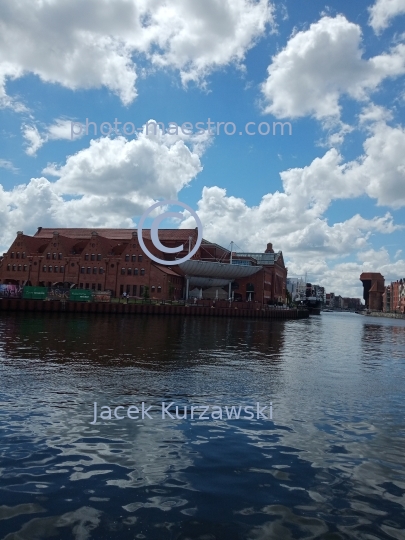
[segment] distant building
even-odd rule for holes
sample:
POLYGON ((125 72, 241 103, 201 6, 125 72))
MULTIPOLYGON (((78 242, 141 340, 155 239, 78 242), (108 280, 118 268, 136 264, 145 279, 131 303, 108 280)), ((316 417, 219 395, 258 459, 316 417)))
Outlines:
POLYGON ((305 300, 306 296, 306 282, 301 278, 287 278, 286 283, 287 290, 290 294, 293 301, 298 301, 305 300))
POLYGON ((335 295, 332 291, 331 293, 326 293, 325 300, 325 307, 329 309, 333 309, 335 306, 335 295))
POLYGON ((401 313, 405 313, 405 279, 401 279, 391 283, 389 286, 385 287, 385 291, 383 295, 383 310, 386 312, 401 313))
POLYGON ((360 279, 363 284, 363 297, 365 301, 366 308, 373 311, 382 311, 383 307, 383 295, 385 291, 384 281, 384 277, 379 273, 375 273, 370 272, 366 273, 361 273, 360 279))

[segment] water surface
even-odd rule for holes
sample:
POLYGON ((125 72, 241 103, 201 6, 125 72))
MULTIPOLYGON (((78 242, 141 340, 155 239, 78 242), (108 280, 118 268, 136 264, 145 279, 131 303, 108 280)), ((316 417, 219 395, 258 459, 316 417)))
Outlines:
POLYGON ((270 539, 405 539, 405 321, 367 317, 346 313, 327 313, 301 321, 264 321, 212 318, 58 314, 2 314, 0 321, 0 537, 8 540, 77 539, 265 540, 270 539), (158 409, 162 401, 189 406, 200 404, 216 406, 273 404, 273 419, 205 420, 161 420, 158 409), (94 402, 109 407, 139 405, 142 401, 157 408, 152 420, 103 420, 92 426, 94 402))

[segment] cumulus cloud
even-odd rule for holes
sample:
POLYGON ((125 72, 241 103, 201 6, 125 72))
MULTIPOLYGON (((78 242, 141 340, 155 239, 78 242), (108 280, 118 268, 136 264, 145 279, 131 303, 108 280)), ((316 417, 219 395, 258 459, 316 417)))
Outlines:
MULTIPOLYGON (((44 223, 48 226, 131 227, 136 225, 132 218, 140 215, 157 199, 177 199, 178 192, 189 184, 202 169, 200 157, 208 142, 202 135, 177 136, 164 134, 160 129, 146 135, 145 131, 130 141, 122 137, 111 138, 105 137, 91 141, 88 147, 67 158, 63 165, 51 164, 43 171, 44 177, 31 179, 27 185, 20 185, 9 191, 0 188, 0 221, 3 249, 11 242, 17 230, 23 230, 28 234, 44 223)), ((32 144, 39 144, 33 135, 32 144)))
POLYGON ((369 23, 377 34, 383 30, 388 27, 394 17, 405 14, 405 4, 404 0, 377 0, 375 4, 369 9, 370 15, 370 19, 369 23))
MULTIPOLYGON (((265 195, 257 207, 249 207, 243 199, 227 195, 225 190, 216 186, 209 188, 205 187, 201 199, 198 203, 198 213, 204 225, 204 236, 223 245, 228 245, 231 240, 236 240, 241 249, 263 251, 266 242, 270 241, 290 256, 309 258, 326 256, 333 258, 349 255, 356 251, 368 247, 368 239, 372 231, 389 234, 400 227, 394 224, 392 216, 387 212, 384 216, 366 220, 358 214, 346 221, 329 225, 321 212, 314 212, 311 206, 311 198, 302 193, 302 199, 278 192, 265 195)), ((193 221, 191 217, 182 223, 182 227, 189 227, 193 221)))
POLYGON ((193 81, 200 83, 212 70, 234 63, 241 66, 246 53, 273 23, 273 8, 269 0, 206 0, 202 2, 191 2, 187 0, 172 0, 169 4, 164 0, 57 0, 51 2, 33 2, 29 0, 3 0, 0 24, 0 106, 13 106, 13 100, 5 94, 6 79, 21 77, 25 73, 34 73, 47 83, 56 83, 73 90, 105 87, 118 96, 126 106, 136 98, 137 61, 153 68, 169 68, 178 70, 183 84, 193 81))
MULTIPOLYGON (((405 205, 405 131, 401 126, 391 127, 379 120, 370 126, 368 136, 364 144, 364 154, 352 161, 345 162, 342 155, 335 149, 331 149, 305 167, 289 169, 280 173, 284 190, 266 194, 257 206, 249 207, 242 198, 227 195, 225 190, 217 186, 204 188, 201 199, 198 203, 198 213, 204 225, 204 237, 227 246, 231 240, 236 241, 242 250, 251 250, 263 251, 267 242, 272 242, 276 249, 282 249, 286 257, 290 275, 302 275, 307 271, 312 275, 311 280, 317 280, 326 286, 335 287, 337 293, 354 294, 354 290, 359 287, 358 277, 362 271, 382 268, 391 277, 405 265, 405 261, 390 262, 388 254, 385 260, 367 258, 371 250, 371 236, 376 233, 389 234, 404 229, 404 225, 394 223, 392 215, 386 212, 367 220, 359 214, 341 222, 329 223, 324 215, 333 201, 355 198, 366 195, 377 199, 377 203, 395 208, 405 205), (357 263, 339 263, 339 259, 359 254, 365 259, 357 263), (343 272, 339 279, 335 279, 339 272, 343 272), (353 285, 347 285, 355 277, 353 285)), ((369 121, 385 117, 385 111, 374 107, 363 111, 369 121)), ((182 227, 194 226, 191 217, 182 223, 182 227)))
POLYGON ((405 130, 402 126, 391 127, 383 122, 378 122, 371 128, 372 134, 365 140, 364 145, 365 154, 356 162, 352 163, 349 168, 348 175, 353 181, 364 185, 366 194, 376 199, 379 205, 386 205, 396 209, 405 206, 405 130))
POLYGON ((371 92, 377 89, 381 82, 388 77, 395 77, 405 73, 405 45, 399 44, 389 52, 364 60, 362 50, 362 35, 360 26, 350 22, 341 14, 333 18, 326 16, 310 26, 309 30, 297 32, 288 42, 285 48, 273 57, 268 69, 268 77, 262 85, 262 91, 265 102, 265 112, 280 117, 300 117, 311 115, 320 120, 330 117, 340 118, 340 98, 345 95, 357 100, 367 100, 371 92))

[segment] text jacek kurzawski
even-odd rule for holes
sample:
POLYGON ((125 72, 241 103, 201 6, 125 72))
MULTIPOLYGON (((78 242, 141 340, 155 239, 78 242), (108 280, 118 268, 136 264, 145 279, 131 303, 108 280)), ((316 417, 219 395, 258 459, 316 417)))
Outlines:
POLYGON ((99 420, 122 420, 126 418, 133 420, 145 420, 157 418, 168 420, 272 420, 272 401, 268 405, 264 405, 257 402, 251 406, 233 405, 229 406, 207 405, 177 405, 173 402, 162 402, 160 407, 153 405, 147 406, 144 401, 138 406, 132 405, 109 407, 111 406, 101 406, 98 415, 98 404, 94 401, 94 407, 93 420, 90 424, 95 424, 99 420))

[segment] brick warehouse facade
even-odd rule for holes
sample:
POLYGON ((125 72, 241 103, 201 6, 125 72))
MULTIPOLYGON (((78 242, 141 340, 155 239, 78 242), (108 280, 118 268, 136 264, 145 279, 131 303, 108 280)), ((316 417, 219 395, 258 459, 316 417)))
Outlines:
MULTIPOLYGON (((85 229, 71 228, 47 229, 39 227, 37 233, 33 236, 25 235, 20 231, 9 249, 0 260, 0 284, 73 287, 103 291, 110 290, 116 297, 125 291, 131 296, 142 296, 147 286, 150 297, 158 299, 182 299, 185 294, 185 275, 177 265, 172 266, 160 265, 151 260, 142 250, 139 244, 136 230, 128 229, 85 229)), ((255 259, 255 255, 231 254, 240 261, 245 259, 245 264, 262 265, 261 270, 248 278, 239 279, 232 284, 235 298, 256 300, 265 304, 285 300, 287 270, 284 265, 281 251, 271 259, 261 262, 255 259)), ((183 250, 175 256, 182 257, 188 253, 189 246, 194 246, 197 238, 197 229, 159 229, 159 237, 162 243, 169 247, 183 245, 183 250)), ((214 243, 204 240, 192 260, 230 262, 231 252, 214 243)), ((151 253, 162 259, 171 260, 175 257, 158 251, 150 240, 150 231, 145 229, 143 236, 145 244, 151 253)), ((265 253, 274 253, 270 243, 265 253)))

